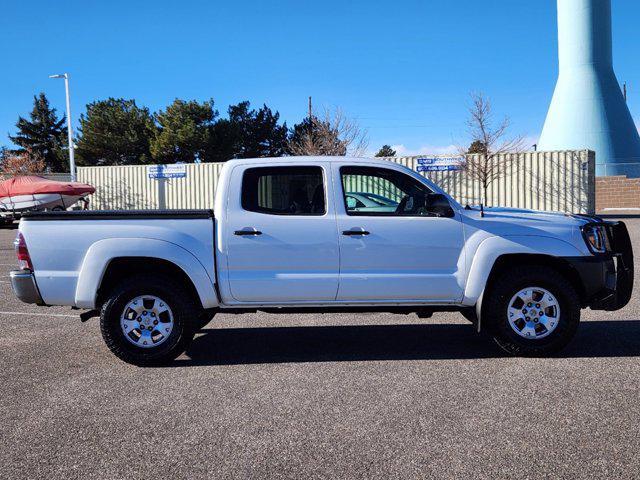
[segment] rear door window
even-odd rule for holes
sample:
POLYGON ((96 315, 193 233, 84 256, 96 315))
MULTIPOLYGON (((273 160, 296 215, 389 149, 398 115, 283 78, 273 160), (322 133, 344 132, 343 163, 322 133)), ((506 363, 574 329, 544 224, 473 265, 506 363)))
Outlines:
POLYGON ((325 188, 322 168, 314 166, 285 166, 281 167, 264 167, 250 168, 245 171, 243 176, 241 201, 243 209, 254 212, 276 215, 324 215, 326 211, 325 188))

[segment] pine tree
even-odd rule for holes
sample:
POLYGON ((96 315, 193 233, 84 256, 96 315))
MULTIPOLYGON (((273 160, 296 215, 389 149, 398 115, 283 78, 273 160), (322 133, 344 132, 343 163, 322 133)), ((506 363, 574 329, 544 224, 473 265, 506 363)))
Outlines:
POLYGON ((361 129, 357 122, 347 117, 340 108, 334 110, 325 110, 321 117, 314 115, 306 118, 300 123, 295 125, 291 131, 287 147, 289 154, 296 156, 310 155, 315 156, 341 156, 350 155, 355 157, 364 156, 368 143, 366 130, 361 129))
POLYGON ((265 105, 257 110, 251 109, 248 100, 229 107, 228 112, 229 119, 220 119, 212 126, 209 147, 205 156, 205 161, 225 161, 232 158, 278 157, 286 154, 288 130, 286 123, 279 125, 279 113, 273 111, 265 105))
POLYGON ((393 157, 396 155, 396 151, 390 146, 389 145, 385 145, 380 148, 380 150, 376 153, 375 157, 393 157))
POLYGON ((155 137, 157 128, 150 112, 146 107, 137 107, 135 100, 109 98, 105 100, 93 102, 87 105, 87 113, 80 116, 80 129, 81 135, 78 141, 78 164, 83 165, 125 165, 154 163, 151 157, 150 148, 151 139, 155 137))
POLYGON ((170 163, 181 162, 190 163, 203 160, 210 141, 211 129, 214 120, 219 113, 213 108, 214 104, 213 99, 199 104, 196 100, 188 101, 176 99, 166 109, 155 114, 155 118, 159 126, 158 130, 151 143, 151 152, 154 160, 160 163, 170 163))
POLYGON ((249 107, 249 102, 246 102, 246 109, 244 103, 239 105, 241 112, 234 112, 230 111, 230 116, 232 120, 236 117, 235 113, 240 113, 237 117, 243 121, 239 122, 244 128, 242 137, 243 143, 242 152, 238 158, 277 157, 281 156, 285 153, 287 144, 288 130, 286 123, 282 125, 278 124, 280 115, 276 110, 275 114, 270 108, 265 105, 257 111, 253 110, 247 111, 249 107))
POLYGON ((44 93, 40 93, 38 96, 34 96, 34 106, 30 116, 30 121, 20 116, 16 124, 18 132, 15 136, 9 135, 10 140, 21 148, 16 150, 17 154, 31 153, 44 161, 45 167, 48 171, 57 172, 63 172, 68 171, 67 153, 64 149, 65 131, 65 116, 58 120, 55 108, 51 108, 44 93))

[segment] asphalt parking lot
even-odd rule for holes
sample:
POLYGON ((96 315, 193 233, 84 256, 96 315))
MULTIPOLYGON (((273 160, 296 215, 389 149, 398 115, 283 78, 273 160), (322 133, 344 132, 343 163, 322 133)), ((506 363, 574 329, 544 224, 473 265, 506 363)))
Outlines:
MULTIPOLYGON (((83 324, 69 308, 41 308, 22 304, 13 297, 6 273, 14 267, 13 230, 0 229, 0 478, 435 478, 640 478, 640 306, 638 284, 631 304, 617 313, 585 311, 578 336, 558 359, 507 358, 457 314, 440 314, 429 320, 386 314, 298 315, 221 315, 198 335, 191 349, 168 368, 142 369, 119 362, 102 343, 97 318, 83 324)), ((640 219, 628 220, 636 252, 640 255, 640 219)))

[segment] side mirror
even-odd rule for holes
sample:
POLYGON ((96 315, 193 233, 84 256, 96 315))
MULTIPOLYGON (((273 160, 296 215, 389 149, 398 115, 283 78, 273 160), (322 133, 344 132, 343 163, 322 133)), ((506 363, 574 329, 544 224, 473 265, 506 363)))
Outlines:
POLYGON ((440 217, 444 217, 449 218, 454 217, 454 211, 450 205, 449 201, 445 195, 438 193, 430 193, 426 195, 425 202, 425 206, 427 211, 435 216, 440 217))

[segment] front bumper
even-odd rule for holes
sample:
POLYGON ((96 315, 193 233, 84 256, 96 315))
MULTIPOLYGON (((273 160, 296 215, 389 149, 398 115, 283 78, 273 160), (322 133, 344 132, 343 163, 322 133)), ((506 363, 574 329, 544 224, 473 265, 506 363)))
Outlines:
POLYGON ((10 277, 13 291, 18 299, 25 303, 44 305, 44 303, 37 286, 33 272, 26 270, 15 270, 10 272, 10 277))
POLYGON ((594 310, 601 310, 612 311, 621 309, 629 302, 633 291, 634 273, 633 252, 630 238, 624 222, 597 222, 606 228, 610 252, 589 257, 575 257, 566 259, 580 277, 583 288, 583 300, 584 304, 594 310))

